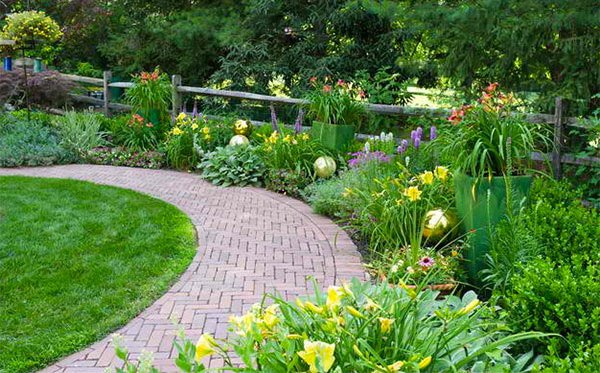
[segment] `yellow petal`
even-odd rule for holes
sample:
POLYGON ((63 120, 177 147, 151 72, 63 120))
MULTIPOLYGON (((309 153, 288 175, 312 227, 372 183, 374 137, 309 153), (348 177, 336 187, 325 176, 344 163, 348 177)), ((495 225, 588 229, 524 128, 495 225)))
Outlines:
POLYGON ((423 369, 430 365, 432 358, 433 357, 429 356, 420 361, 418 365, 419 369, 423 369))
POLYGON ((196 345, 195 356, 195 361, 200 362, 203 358, 212 355, 217 351, 213 348, 217 345, 215 341, 210 334, 204 333, 199 339, 196 345))

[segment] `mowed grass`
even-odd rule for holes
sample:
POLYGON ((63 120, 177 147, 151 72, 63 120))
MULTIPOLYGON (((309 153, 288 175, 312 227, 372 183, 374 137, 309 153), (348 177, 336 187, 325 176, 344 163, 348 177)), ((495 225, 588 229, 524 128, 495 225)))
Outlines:
POLYGON ((163 294, 191 262, 196 250, 194 228, 188 217, 175 207, 157 199, 132 191, 80 181, 18 177, 0 177, 0 373, 34 371, 47 365, 100 339, 126 323, 163 294))

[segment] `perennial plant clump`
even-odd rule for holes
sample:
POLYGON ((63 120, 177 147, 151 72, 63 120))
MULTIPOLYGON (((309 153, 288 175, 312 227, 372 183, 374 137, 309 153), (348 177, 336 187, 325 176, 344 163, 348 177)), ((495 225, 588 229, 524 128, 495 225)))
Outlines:
MULTIPOLYGON (((223 359, 226 370, 249 372, 281 372, 340 373, 349 372, 362 373, 488 371, 492 370, 519 372, 527 371, 536 360, 531 353, 513 357, 510 353, 510 346, 520 341, 545 336, 534 332, 514 334, 508 332, 503 324, 495 319, 497 312, 480 302, 472 291, 462 297, 450 296, 442 300, 437 299, 438 293, 428 290, 420 291, 405 287, 394 288, 385 284, 373 285, 355 280, 352 284, 328 288, 324 293, 316 287, 314 296, 288 302, 276 296, 267 297, 272 303, 257 304, 244 315, 230 317, 232 337, 225 341, 219 341, 205 333, 196 344, 183 337, 176 345, 179 352, 176 363, 184 371, 204 372, 208 370, 203 363, 206 356, 217 355, 223 359), (233 354, 240 358, 234 363, 233 354)), ((126 363, 121 372, 135 372, 134 363, 126 363)), ((119 347, 118 354, 126 359, 127 351, 119 347)))

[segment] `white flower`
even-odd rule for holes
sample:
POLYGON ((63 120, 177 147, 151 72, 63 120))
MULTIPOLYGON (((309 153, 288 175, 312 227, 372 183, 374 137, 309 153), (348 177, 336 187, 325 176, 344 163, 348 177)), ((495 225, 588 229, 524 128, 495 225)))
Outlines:
POLYGON ((415 271, 412 266, 410 266, 406 268, 406 272, 409 274, 414 274, 415 272, 415 271))
POLYGON ((405 158, 405 165, 408 167, 410 163, 410 157, 408 156, 406 157, 405 158))
POLYGON ((392 273, 396 273, 398 270, 399 269, 397 264, 395 264, 391 266, 390 271, 392 273))
POLYGON ((365 141, 364 149, 365 153, 369 153, 370 151, 370 144, 368 140, 366 143, 365 141))
POLYGON ((600 148, 600 136, 594 140, 590 141, 589 144, 592 147, 597 149, 600 148))

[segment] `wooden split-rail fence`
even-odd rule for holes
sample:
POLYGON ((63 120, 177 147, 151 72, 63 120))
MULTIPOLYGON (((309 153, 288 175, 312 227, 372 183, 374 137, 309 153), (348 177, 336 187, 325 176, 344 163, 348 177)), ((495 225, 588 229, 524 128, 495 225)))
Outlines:
MULTIPOLYGON (((530 113, 525 115, 526 120, 532 123, 544 123, 553 125, 553 148, 551 154, 535 153, 531 155, 532 159, 538 161, 551 161, 553 172, 556 178, 562 178, 562 164, 588 165, 600 167, 600 157, 577 157, 572 154, 564 154, 563 150, 566 139, 565 128, 568 126, 586 128, 577 118, 564 116, 564 107, 562 98, 556 97, 555 114, 530 113)), ((303 99, 272 96, 245 92, 198 87, 184 86, 180 75, 172 75, 172 111, 176 116, 181 109, 182 97, 186 94, 191 94, 261 102, 267 104, 300 105, 308 103, 303 99)), ((118 88, 127 89, 134 85, 130 82, 112 82, 112 75, 110 71, 105 71, 102 79, 65 74, 61 74, 70 81, 89 86, 102 87, 103 99, 77 94, 71 94, 72 100, 102 107, 105 115, 110 116, 112 111, 129 111, 132 107, 119 103, 111 102, 111 88, 118 88)), ((367 104, 367 110, 374 113, 384 115, 412 116, 446 117, 450 114, 449 110, 377 104, 367 104)))

